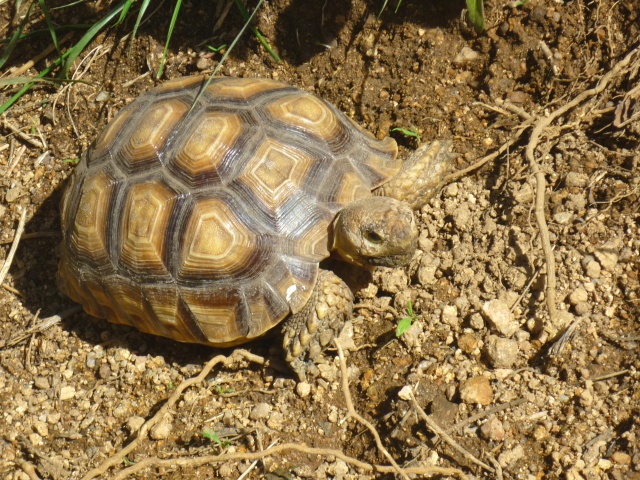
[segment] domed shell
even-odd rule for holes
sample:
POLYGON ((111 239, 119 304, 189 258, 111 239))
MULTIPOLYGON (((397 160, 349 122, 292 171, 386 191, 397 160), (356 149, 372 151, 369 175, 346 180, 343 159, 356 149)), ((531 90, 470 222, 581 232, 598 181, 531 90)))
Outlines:
POLYGON ((318 262, 329 255, 329 228, 337 212, 352 201, 371 195, 371 190, 398 172, 401 166, 394 139, 377 140, 334 107, 313 94, 267 79, 217 78, 206 87, 204 77, 187 77, 170 81, 146 93, 121 110, 83 156, 63 196, 61 209, 63 236, 59 273, 62 289, 92 315, 180 341, 222 346, 239 344, 263 334, 291 313, 299 311, 309 298, 318 274, 318 262))

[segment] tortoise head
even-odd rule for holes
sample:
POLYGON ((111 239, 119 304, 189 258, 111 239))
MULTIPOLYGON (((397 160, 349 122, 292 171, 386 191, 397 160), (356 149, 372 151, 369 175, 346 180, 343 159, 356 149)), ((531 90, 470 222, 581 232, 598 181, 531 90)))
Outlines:
POLYGON ((342 259, 356 265, 363 266, 378 266, 395 267, 404 265, 410 261, 416 249, 418 234, 413 213, 410 207, 405 203, 389 197, 369 197, 349 204, 338 214, 333 223, 333 238, 332 251, 337 253, 342 259))

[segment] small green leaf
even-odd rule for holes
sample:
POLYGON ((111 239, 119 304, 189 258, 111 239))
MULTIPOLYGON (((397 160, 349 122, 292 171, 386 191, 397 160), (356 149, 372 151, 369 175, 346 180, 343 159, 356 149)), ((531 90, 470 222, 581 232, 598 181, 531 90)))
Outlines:
POLYGON ((420 136, 417 132, 417 128, 413 127, 411 129, 407 129, 399 127, 396 127, 391 129, 392 132, 397 131, 401 133, 405 136, 407 137, 411 137, 416 138, 419 142, 420 140, 420 136))
POLYGON ((61 160, 65 163, 75 164, 79 163, 80 159, 78 158, 69 158, 61 160))
POLYGON ((217 47, 215 47, 208 45, 207 46, 208 49, 215 53, 217 53, 223 49, 226 48, 226 44, 224 44, 217 47))
POLYGON ((397 327, 396 333, 396 337, 400 337, 401 336, 411 327, 412 323, 412 319, 408 317, 405 317, 399 321, 397 327))
POLYGON ((485 20, 484 11, 483 0, 466 0, 467 7, 468 11, 468 15, 469 19, 477 33, 482 33, 485 29, 485 20))
POLYGON ((225 441, 221 441, 218 435, 212 428, 208 427, 203 427, 201 432, 202 436, 218 444, 221 448, 225 448, 229 446, 231 442, 225 441))
POLYGON ((396 333, 396 337, 400 337, 402 335, 410 328, 413 323, 417 318, 413 310, 412 304, 411 300, 407 302, 407 307, 405 311, 406 316, 399 321, 397 326, 396 333))

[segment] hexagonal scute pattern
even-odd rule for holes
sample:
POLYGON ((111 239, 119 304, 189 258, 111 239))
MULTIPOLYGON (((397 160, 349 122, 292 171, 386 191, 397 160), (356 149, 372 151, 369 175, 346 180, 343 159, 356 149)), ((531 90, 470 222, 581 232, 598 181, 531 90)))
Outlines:
POLYGON ((59 273, 61 288, 90 314, 180 341, 222 346, 238 344, 260 336, 290 314, 300 311, 309 299, 317 277, 319 261, 329 256, 329 227, 337 212, 352 201, 370 196, 371 191, 401 170, 395 142, 391 139, 378 140, 322 99, 301 90, 267 79, 216 78, 207 86, 204 77, 186 77, 167 82, 135 100, 115 117, 82 158, 64 194, 61 206, 63 235, 59 273))

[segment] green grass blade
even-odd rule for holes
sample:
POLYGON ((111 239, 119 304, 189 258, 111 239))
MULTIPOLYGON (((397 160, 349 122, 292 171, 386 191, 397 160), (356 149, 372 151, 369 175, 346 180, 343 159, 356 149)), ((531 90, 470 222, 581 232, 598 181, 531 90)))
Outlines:
POLYGON ((21 36, 26 24, 28 21, 34 5, 35 5, 35 0, 33 0, 30 5, 26 15, 18 27, 16 31, 6 46, 0 58, 0 69, 5 64, 11 55, 17 43, 21 36))
POLYGON ((127 0, 126 3, 123 8, 118 19, 114 24, 114 27, 118 25, 125 19, 127 14, 133 3, 133 1, 131 0, 127 0))
POLYGON ((218 64, 202 89, 198 95, 195 99, 189 111, 189 114, 191 112, 199 100, 200 97, 215 76, 219 71, 224 63, 226 59, 237 43, 242 36, 246 29, 249 25, 255 14, 259 9, 264 1, 265 0, 260 0, 249 17, 228 48, 223 55, 218 64))
POLYGON ((101 30, 117 15, 121 12, 128 2, 130 0, 124 0, 123 2, 96 23, 92 25, 82 38, 69 50, 67 58, 60 75, 64 77, 68 77, 68 72, 76 59, 84 49, 93 39, 98 33, 101 30))
POLYGON ((132 33, 130 41, 130 46, 132 46, 137 33, 137 31, 142 21, 142 18, 147 9, 149 5, 151 0, 143 0, 141 4, 135 24, 132 33))
MULTIPOLYGON (((4 104, 0 105, 0 116, 8 109, 23 95, 32 88, 37 80, 28 83, 15 94, 8 100, 4 104)), ((37 78, 40 79, 45 77, 54 69, 59 67, 62 63, 69 55, 71 51, 68 51, 55 61, 48 67, 38 74, 37 78)))
MULTIPOLYGON (((86 30, 92 26, 88 24, 73 24, 69 25, 58 26, 55 30, 57 35, 58 34, 71 30, 86 30)), ((35 30, 25 33, 20 34, 18 41, 33 37, 40 35, 44 33, 49 33, 49 29, 38 29, 40 30, 35 30)), ((0 39, 0 45, 8 43, 11 41, 11 38, 0 39)))
POLYGON ((469 19, 477 33, 482 33, 485 29, 485 20, 484 11, 483 0, 466 0, 468 12, 469 19))
POLYGON ((84 3, 88 0, 77 0, 68 4, 55 7, 53 7, 49 10, 57 10, 67 8, 82 3, 84 3))
MULTIPOLYGON (((249 27, 253 33, 259 40, 259 41, 277 63, 281 61, 279 57, 275 51, 271 48, 267 41, 258 29, 254 26, 249 24, 249 27)), ((235 0, 235 3, 241 14, 246 22, 249 17, 249 15, 246 9, 240 0, 235 0)))
POLYGON ((62 55, 58 41, 56 30, 46 5, 45 0, 39 0, 40 7, 44 15, 48 30, 50 33, 53 42, 59 57, 63 56, 62 55))
POLYGON ((166 61, 166 57, 168 50, 169 43, 172 36, 173 32, 181 6, 182 0, 177 0, 169 28, 162 57, 157 75, 155 77, 159 79, 162 75, 166 61))

